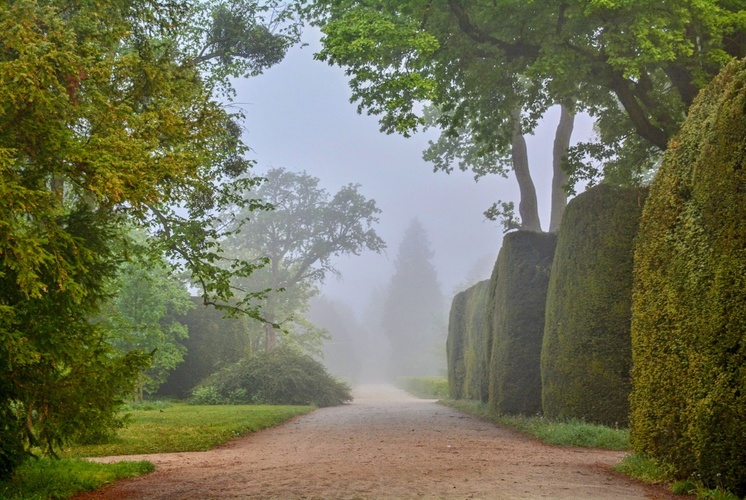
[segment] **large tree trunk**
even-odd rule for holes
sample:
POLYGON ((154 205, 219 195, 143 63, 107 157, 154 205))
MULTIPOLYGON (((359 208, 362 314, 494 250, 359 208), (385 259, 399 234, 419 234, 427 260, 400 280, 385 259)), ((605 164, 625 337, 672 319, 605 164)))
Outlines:
POLYGON ((556 132, 553 148, 553 173, 551 198, 551 210, 549 232, 555 232, 558 230, 564 210, 567 204, 567 194, 564 187, 568 180, 566 172, 562 168, 562 162, 568 150, 573 129, 575 115, 570 109, 562 104, 560 119, 556 132))
POLYGON ((519 187, 520 194, 519 213, 521 220, 521 227, 527 230, 541 232, 541 226, 538 211, 538 206, 536 192, 529 169, 529 164, 526 144, 521 128, 520 109, 513 111, 513 123, 512 156, 513 168, 519 187))

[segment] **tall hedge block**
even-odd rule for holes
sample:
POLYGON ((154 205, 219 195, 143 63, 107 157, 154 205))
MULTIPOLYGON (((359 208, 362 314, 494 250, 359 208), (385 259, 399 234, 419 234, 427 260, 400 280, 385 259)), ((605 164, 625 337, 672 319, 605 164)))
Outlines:
POLYGON ((466 321, 465 319, 467 292, 463 291, 454 296, 451 306, 449 315, 448 334, 446 343, 447 359, 447 369, 450 397, 454 399, 464 399, 464 381, 465 375, 464 356, 464 352, 466 341, 466 321))
POLYGON ((631 433, 634 450, 670 464, 679 478, 695 475, 711 486, 721 485, 742 497, 746 494, 746 60, 729 65, 697 98, 679 135, 670 144, 662 166, 653 183, 643 213, 635 256, 632 334, 633 360, 633 388, 631 396, 631 433))
POLYGON ((467 399, 487 401, 489 381, 488 371, 489 365, 490 332, 487 319, 490 313, 489 294, 489 280, 485 280, 454 296, 450 312, 447 346, 449 388, 450 396, 455 399, 467 399))
POLYGON ((520 231, 506 235, 493 272, 490 301, 494 307, 491 322, 492 345, 490 363, 489 404, 492 410, 502 414, 520 414, 529 415, 541 413, 541 392, 540 357, 544 327, 546 297, 551 265, 557 238, 555 234, 520 231))
POLYGON ((566 208, 561 225, 548 290, 541 364, 543 410, 546 417, 554 419, 577 418, 595 423, 627 426, 629 418, 630 373, 632 361, 630 332, 631 320, 633 246, 647 190, 599 185, 574 198, 566 208))
POLYGON ((476 284, 467 290, 466 311, 466 340, 464 354, 464 398, 487 402, 489 395, 489 373, 491 342, 491 335, 489 317, 491 313, 490 292, 490 280, 485 280, 476 284))

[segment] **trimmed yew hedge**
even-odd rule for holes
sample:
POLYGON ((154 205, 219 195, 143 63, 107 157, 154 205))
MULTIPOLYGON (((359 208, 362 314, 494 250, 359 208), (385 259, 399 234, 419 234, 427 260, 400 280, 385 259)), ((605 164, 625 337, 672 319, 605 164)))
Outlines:
POLYGON ((578 418, 592 423, 627 426, 629 417, 630 370, 632 361, 630 336, 633 256, 633 244, 647 190, 599 185, 574 198, 568 205, 563 216, 548 289, 544 335, 541 360, 543 410, 546 417, 553 419, 578 418))
POLYGON ((489 321, 492 305, 490 301, 490 279, 478 283, 467 290, 468 294, 466 304, 466 343, 463 356, 464 360, 464 398, 487 402, 489 395, 489 373, 491 342, 491 331, 489 321))
POLYGON ((515 414, 534 415, 542 412, 541 393, 540 357, 544 328, 545 306, 550 270, 557 239, 556 234, 518 231, 506 235, 498 257, 491 281, 490 303, 494 305, 491 321, 492 344, 490 361, 489 406, 496 413, 508 415, 515 414))
POLYGON ((490 280, 484 280, 461 292, 454 297, 450 311, 448 339, 447 343, 449 390, 452 399, 470 399, 486 402, 488 398, 489 374, 490 329, 488 323, 488 318, 491 313, 489 300, 490 280))
POLYGON ((462 291, 454 296, 451 306, 449 315, 448 334, 446 345, 447 357, 447 370, 448 376, 449 394, 452 399, 464 399, 464 374, 465 370, 464 361, 464 352, 466 341, 466 324, 465 315, 466 309, 467 291, 462 291))
POLYGON ((670 465, 679 478, 697 477, 710 487, 721 486, 741 496, 746 495, 746 61, 733 62, 698 96, 678 137, 671 142, 663 164, 654 181, 643 213, 635 256, 632 335, 634 384, 631 399, 631 438, 635 452, 651 456, 670 465))

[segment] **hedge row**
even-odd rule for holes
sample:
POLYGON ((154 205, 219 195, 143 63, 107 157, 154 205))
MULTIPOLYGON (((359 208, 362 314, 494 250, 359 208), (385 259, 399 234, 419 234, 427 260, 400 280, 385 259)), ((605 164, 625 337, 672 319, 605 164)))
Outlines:
MULTIPOLYGON (((578 197, 568 206, 562 223, 547 300, 542 351, 543 400, 540 406, 531 406, 537 392, 533 371, 537 370, 535 326, 540 309, 538 288, 518 286, 534 284, 547 267, 542 262, 530 268, 537 247, 519 245, 530 238, 520 232, 507 236, 490 285, 489 302, 484 313, 486 328, 492 339, 489 396, 493 409, 502 413, 531 413, 538 407, 551 417, 577 417, 596 422, 625 423, 628 391, 632 442, 635 451, 668 465, 678 479, 695 478, 712 487, 722 487, 738 495, 746 496, 746 60, 733 63, 698 97, 679 136, 672 141, 640 215, 645 193, 600 186, 578 197)), ((474 347, 466 341, 468 330, 462 327, 459 359, 462 366, 454 393, 470 397, 465 389, 467 359, 474 347)), ((473 292, 454 302, 453 318, 465 318, 473 292)))
POLYGON ((595 423, 628 425, 631 354, 630 335, 633 243, 646 193, 645 189, 629 189, 600 185, 576 197, 567 207, 558 236, 520 231, 506 235, 492 278, 457 295, 452 304, 449 346, 449 372, 452 397, 489 401, 493 410, 505 414, 544 414, 555 419, 576 418, 595 423))
POLYGON ((454 399, 469 399, 487 402, 488 398, 489 379, 488 375, 489 355, 491 347, 491 338, 488 334, 489 330, 487 313, 489 306, 490 280, 485 280, 454 296, 452 308, 451 306, 447 344, 449 389, 450 397, 454 399))
POLYGON ((630 373, 632 357, 630 336, 633 254, 633 244, 646 194, 646 189, 627 189, 606 185, 599 185, 578 196, 569 203, 563 216, 548 292, 541 363, 543 412, 546 417, 554 419, 576 418, 595 423, 627 426, 629 413, 630 373))
POLYGON ((669 464, 681 479, 695 475, 711 487, 722 486, 741 496, 746 495, 746 60, 730 64, 697 98, 677 139, 671 142, 663 164, 654 181, 642 218, 635 260, 632 336, 634 389, 632 393, 631 436, 634 449, 669 464))
POLYGON ((522 414, 529 415, 541 413, 541 381, 539 363, 543 333, 547 286, 557 238, 555 234, 518 231, 506 235, 499 253, 491 281, 494 286, 490 299, 492 307, 491 333, 492 343, 489 370, 489 404, 491 409, 501 414, 522 414))

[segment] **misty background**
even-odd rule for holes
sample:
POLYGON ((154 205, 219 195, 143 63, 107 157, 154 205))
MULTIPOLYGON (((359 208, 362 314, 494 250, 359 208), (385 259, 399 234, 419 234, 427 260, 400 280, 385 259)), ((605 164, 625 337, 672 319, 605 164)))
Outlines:
MULTIPOLYGON (((339 258, 335 263, 342 277, 329 276, 322 288, 322 300, 337 305, 337 316, 344 316, 345 329, 376 329, 370 303, 381 299, 394 274, 397 251, 407 228, 415 218, 421 223, 433 252, 431 259, 443 297, 443 328, 447 328, 447 312, 453 295, 479 280, 488 278, 502 242, 502 227, 498 221, 487 220, 482 213, 498 200, 519 202, 515 178, 487 177, 476 182, 471 172, 434 173, 430 164, 422 159, 422 152, 437 135, 437 131, 428 131, 409 138, 381 133, 375 116, 360 115, 349 101, 350 93, 343 70, 313 59, 313 54, 320 49, 320 32, 308 27, 304 36, 305 46, 292 48, 283 61, 255 78, 236 80, 237 95, 233 104, 244 110, 246 116, 244 141, 251 149, 251 158, 256 160, 255 175, 279 167, 292 171, 303 171, 320 179, 320 185, 331 193, 348 184, 360 184, 360 193, 375 200, 382 212, 375 230, 387 243, 387 251, 339 258)), ((560 111, 552 108, 534 134, 526 137, 532 174, 536 188, 543 230, 548 228, 551 179, 552 145, 560 111)), ((375 333, 359 331, 357 340, 369 337, 363 348, 367 357, 386 356, 385 340, 375 333)), ((571 142, 587 139, 592 133, 592 122, 587 116, 578 115, 571 142)), ((363 369, 371 379, 381 375, 375 368, 363 369)))

